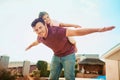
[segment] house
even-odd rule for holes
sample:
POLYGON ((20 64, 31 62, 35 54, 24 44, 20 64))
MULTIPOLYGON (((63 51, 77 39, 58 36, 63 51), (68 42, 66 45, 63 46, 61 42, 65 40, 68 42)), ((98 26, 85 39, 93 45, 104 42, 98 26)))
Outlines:
POLYGON ((79 68, 79 62, 87 58, 94 58, 98 59, 99 57, 99 55, 97 54, 76 54, 76 58, 77 70, 81 70, 79 68))
MULTIPOLYGON (((10 72, 11 70, 12 74, 14 74, 18 73, 22 75, 23 75, 23 72, 24 68, 23 70, 24 62, 18 61, 14 61, 16 62, 9 62, 8 68, 10 72)), ((29 73, 30 73, 34 70, 36 70, 37 66, 36 68, 36 64, 32 63, 31 62, 30 67, 29 73)))
POLYGON ((105 60, 106 68, 106 79, 109 80, 120 80, 120 43, 118 44, 111 49, 107 52, 105 52, 107 53, 102 56, 105 60))
POLYGON ((80 72, 78 74, 77 72, 77 77, 86 78, 94 78, 100 75, 105 75, 105 62, 99 59, 99 55, 97 54, 79 54, 78 56, 77 54, 76 61, 78 64, 78 68, 76 69, 80 72))
POLYGON ((87 74, 85 73, 93 74, 97 74, 104 75, 104 70, 103 72, 105 64, 102 60, 95 58, 87 58, 85 59, 81 61, 80 60, 79 67, 80 70, 84 69, 84 70, 83 74, 84 73, 87 74))

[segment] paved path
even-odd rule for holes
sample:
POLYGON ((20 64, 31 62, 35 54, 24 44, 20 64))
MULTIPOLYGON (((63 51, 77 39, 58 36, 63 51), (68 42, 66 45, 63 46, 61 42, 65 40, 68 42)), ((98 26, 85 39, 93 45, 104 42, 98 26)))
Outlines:
MULTIPOLYGON (((101 79, 97 79, 85 78, 75 78, 75 80, 99 80, 101 79)), ((64 78, 60 78, 59 80, 66 80, 64 78)))
MULTIPOLYGON (((102 80, 100 79, 95 79, 91 78, 93 79, 89 78, 75 78, 75 80, 102 80)), ((41 78, 41 80, 48 80, 48 78, 41 78)), ((65 80, 65 78, 59 78, 59 80, 65 80)))

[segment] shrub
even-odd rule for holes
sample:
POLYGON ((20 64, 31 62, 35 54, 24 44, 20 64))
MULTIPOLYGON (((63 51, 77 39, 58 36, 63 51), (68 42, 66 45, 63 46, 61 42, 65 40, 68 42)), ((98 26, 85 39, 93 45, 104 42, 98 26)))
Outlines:
POLYGON ((16 78, 16 76, 15 75, 11 75, 11 73, 5 69, 1 68, 0 69, 0 80, 15 80, 16 78))
POLYGON ((47 75, 47 69, 48 63, 45 61, 38 61, 37 63, 37 67, 39 71, 40 69, 40 76, 42 77, 46 77, 47 75))

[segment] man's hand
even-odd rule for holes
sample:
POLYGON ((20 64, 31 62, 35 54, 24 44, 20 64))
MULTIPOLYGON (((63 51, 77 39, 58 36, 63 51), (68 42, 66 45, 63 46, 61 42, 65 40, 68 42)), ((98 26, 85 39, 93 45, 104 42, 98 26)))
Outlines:
POLYGON ((109 31, 115 28, 115 26, 111 26, 107 27, 104 27, 99 29, 98 32, 102 32, 109 31))
POLYGON ((32 46, 31 45, 29 46, 25 49, 25 51, 29 50, 32 46))
POLYGON ((28 46, 25 50, 26 51, 34 46, 36 46, 40 43, 38 41, 34 41, 33 43, 28 46))

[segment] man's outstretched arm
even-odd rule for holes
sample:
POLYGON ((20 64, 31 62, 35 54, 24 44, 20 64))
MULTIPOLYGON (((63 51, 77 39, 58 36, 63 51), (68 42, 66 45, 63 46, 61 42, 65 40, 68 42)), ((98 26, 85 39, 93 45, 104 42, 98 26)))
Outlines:
POLYGON ((67 29, 66 34, 66 36, 81 36, 93 33, 98 32, 102 32, 109 31, 115 28, 115 26, 108 26, 110 27, 97 28, 81 28, 71 29, 67 29))
POLYGON ((28 46, 25 50, 26 51, 31 48, 38 45, 40 43, 38 41, 34 41, 33 43, 28 46))

